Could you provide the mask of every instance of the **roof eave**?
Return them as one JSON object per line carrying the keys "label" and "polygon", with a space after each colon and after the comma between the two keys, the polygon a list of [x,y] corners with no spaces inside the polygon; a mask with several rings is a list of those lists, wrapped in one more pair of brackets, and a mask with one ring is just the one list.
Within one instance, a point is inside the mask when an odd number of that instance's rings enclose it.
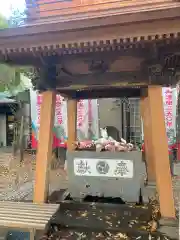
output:
{"label": "roof eave", "polygon": [[56,18],[46,21],[42,19],[40,22],[32,23],[16,28],[11,28],[0,30],[0,39],[12,37],[19,36],[45,33],[49,32],[53,33],[53,32],[73,30],[73,31],[86,28],[93,27],[104,27],[108,25],[125,24],[130,24],[138,22],[142,22],[159,20],[164,19],[173,19],[179,17],[180,7],[179,3],[179,7],[175,7],[162,9],[153,9],[149,11],[133,12],[124,12],[123,14],[121,9],[114,9],[110,12],[106,10],[97,12],[97,15],[90,16],[89,12],[87,13],[77,13],[70,16],[65,16],[61,18],[60,17]]}

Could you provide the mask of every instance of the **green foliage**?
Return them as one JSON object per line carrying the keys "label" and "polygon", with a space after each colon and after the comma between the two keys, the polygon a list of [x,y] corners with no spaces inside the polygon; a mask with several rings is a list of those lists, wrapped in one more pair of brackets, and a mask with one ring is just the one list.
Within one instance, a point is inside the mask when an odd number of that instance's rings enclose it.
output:
{"label": "green foliage", "polygon": [[8,27],[8,22],[0,13],[0,29],[4,29]]}
{"label": "green foliage", "polygon": [[26,13],[25,11],[21,11],[18,9],[12,9],[12,12],[10,17],[8,21],[8,26],[11,27],[17,27],[22,25],[23,24],[24,24],[26,17]]}
{"label": "green foliage", "polygon": [[[15,88],[20,84],[21,80],[21,73],[25,72],[25,70],[21,71],[23,70],[20,68],[11,66],[1,63],[0,66],[0,92],[4,92],[6,90],[10,91],[14,88]],[[9,21],[9,22],[1,15],[0,16],[0,30],[3,29],[7,28],[10,26],[15,26],[15,23],[17,27],[17,25],[15,21],[15,14],[12,21],[13,22]],[[18,20],[20,18],[17,18],[17,22]],[[8,23],[10,22],[13,24],[10,24]]]}
{"label": "green foliage", "polygon": [[[34,87],[34,89],[36,89],[38,78],[39,80],[39,74],[38,69],[30,67],[23,68],[21,67],[15,67],[0,63],[0,92],[7,90],[11,92],[20,84],[21,80],[21,74],[23,74],[27,77],[32,80],[32,83]],[[8,21],[1,15],[0,16],[0,32],[2,28],[3,29],[10,27],[18,27],[23,24],[25,23],[26,13],[25,11],[22,12],[17,9],[12,9],[12,13],[11,16]]]}
{"label": "green foliage", "polygon": [[15,87],[19,85],[20,83],[20,74],[21,74],[19,70],[13,67],[7,66],[9,65],[1,64],[0,65],[0,90],[1,92],[6,90],[10,90],[12,88],[10,87]]}
{"label": "green foliage", "polygon": [[[10,27],[17,27],[23,25],[25,23],[26,15],[26,11],[24,11],[22,12],[17,9],[12,9],[12,14],[8,22]],[[20,72],[30,79],[31,79],[32,84],[34,88],[36,90],[37,82],[39,79],[39,73],[38,69],[37,69],[33,67],[28,67],[21,69],[20,68]]]}
{"label": "green foliage", "polygon": [[40,74],[39,73],[38,68],[34,68],[32,67],[25,70],[27,71],[24,71],[24,75],[30,79],[31,79],[31,82],[35,91],[37,88],[37,82],[38,82],[40,78]]}

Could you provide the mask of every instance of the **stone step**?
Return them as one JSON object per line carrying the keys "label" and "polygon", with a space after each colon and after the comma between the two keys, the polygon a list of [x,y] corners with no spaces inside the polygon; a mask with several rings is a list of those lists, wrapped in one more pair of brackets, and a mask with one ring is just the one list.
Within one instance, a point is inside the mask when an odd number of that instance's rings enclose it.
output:
{"label": "stone step", "polygon": [[91,225],[91,229],[101,230],[110,229],[114,231],[119,231],[119,229],[125,229],[128,231],[135,228],[137,229],[151,221],[152,211],[148,205],[141,207],[135,205],[130,205],[115,203],[110,204],[101,202],[77,202],[65,200],[60,202],[61,207],[56,213],[52,221],[53,223],[62,225],[63,226],[68,226],[71,228],[77,228],[81,227],[83,228],[87,228]]}
{"label": "stone step", "polygon": [[50,239],[47,235],[40,239],[44,240],[53,239],[66,239],[70,240],[81,239],[125,239],[138,240],[136,239],[145,240],[149,239],[158,240],[178,240],[178,221],[174,222],[171,218],[170,226],[167,225],[168,221],[161,222],[160,228],[159,229],[158,217],[156,220],[152,220],[153,209],[153,205],[151,204],[139,206],[134,204],[115,204],[111,202],[107,203],[95,202],[81,202],[69,201],[65,200],[60,202],[61,206],[57,212],[54,215],[51,221],[52,224],[49,233]]}
{"label": "stone step", "polygon": [[122,229],[120,230],[114,231],[107,229],[106,231],[102,231],[96,230],[90,228],[77,228],[63,227],[59,225],[53,225],[49,235],[51,236],[49,237],[46,235],[38,239],[43,240],[55,239],[57,240],[64,239],[68,240],[87,239],[112,239],[116,240],[125,239],[138,240],[136,239],[145,240],[151,239],[154,240],[178,240],[178,238],[173,238],[159,232],[151,232],[143,230],[135,230],[131,229],[130,231],[126,231]]}

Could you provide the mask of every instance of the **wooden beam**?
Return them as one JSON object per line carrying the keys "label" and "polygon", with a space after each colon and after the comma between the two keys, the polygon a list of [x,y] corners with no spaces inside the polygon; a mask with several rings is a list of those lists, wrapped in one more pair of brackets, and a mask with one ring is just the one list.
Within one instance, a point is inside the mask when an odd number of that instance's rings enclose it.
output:
{"label": "wooden beam", "polygon": [[67,102],[67,112],[68,128],[68,136],[67,147],[68,151],[73,151],[75,147],[75,144],[74,144],[76,140],[77,130],[77,100],[69,99]]}
{"label": "wooden beam", "polygon": [[[117,59],[118,58],[124,56],[136,57],[141,58],[148,58],[152,57],[152,55],[151,48],[152,48],[150,43],[147,44],[146,43],[146,48],[145,52],[141,47],[137,48],[120,48],[119,50],[117,45],[115,46],[116,50],[116,51],[109,50],[109,48],[107,52],[106,46],[102,52],[102,48],[101,47],[98,51],[95,47],[91,53],[92,49],[92,48],[88,50],[87,48],[85,52],[80,51],[79,53],[79,48],[77,47],[72,50],[68,48],[64,50],[63,59],[63,63],[66,67],[67,66],[69,65],[69,61],[76,60],[84,61],[84,60],[88,61],[97,60],[107,59],[105,60],[111,63]],[[2,61],[4,61],[7,63],[19,65],[24,65],[42,67],[42,62],[40,57],[38,57],[39,55],[39,51],[38,54],[35,50],[31,52],[25,52],[20,54],[16,52],[12,53],[9,53],[9,56],[10,60],[5,60],[3,56],[2,57]],[[60,64],[62,63],[62,58],[55,55],[54,56],[54,52],[49,52],[48,58],[52,58],[52,57],[56,59],[53,63]],[[56,50],[59,56],[62,54],[62,49],[58,49]],[[46,56],[47,51],[43,54]]]}
{"label": "wooden beam", "polygon": [[[142,51],[142,49],[141,47],[137,48],[118,48],[118,46],[116,43],[116,51],[115,51],[105,48],[102,50],[102,48],[100,49],[95,48],[92,52],[92,47],[90,51],[78,52],[78,50],[76,55],[70,54],[63,55],[63,62],[65,66],[68,66],[69,61],[76,60],[82,61],[86,60],[86,64],[87,62],[91,62],[94,60],[100,60],[98,61],[105,60],[106,58],[106,63],[111,64],[115,61],[121,57],[127,56],[141,58],[151,58],[152,56],[152,50],[151,52],[152,47],[151,43],[149,43],[145,45],[146,49],[146,51]],[[58,61],[62,61],[62,59]],[[113,48],[113,43],[112,46]]]}
{"label": "wooden beam", "polygon": [[48,91],[43,93],[42,100],[40,116],[40,126],[38,143],[38,147],[36,161],[35,187],[34,194],[34,202],[41,203],[41,202],[45,202],[47,199],[48,192],[49,188],[49,171],[52,154],[53,133],[52,133],[54,122],[55,108],[56,96],[56,92],[52,91]]}
{"label": "wooden beam", "polygon": [[109,86],[108,88],[104,88],[100,89],[96,88],[97,89],[91,89],[91,91],[90,92],[88,88],[86,89],[80,90],[78,91],[70,89],[68,90],[57,90],[60,94],[66,97],[68,97],[68,96],[74,99],[88,99],[107,98],[119,98],[124,97],[131,98],[140,97],[140,88],[136,87],[132,88],[123,88],[113,87]]}
{"label": "wooden beam", "polygon": [[145,147],[145,152],[144,152],[147,169],[147,174],[148,182],[149,184],[154,183],[156,179],[155,176],[155,172],[153,160],[153,153],[152,149],[153,147],[151,129],[151,119],[149,113],[150,112],[149,99],[146,95],[144,97],[142,94],[141,98],[140,105],[141,114],[143,122],[144,141]]}
{"label": "wooden beam", "polygon": [[148,84],[149,80],[144,81],[145,77],[145,75],[143,75],[141,71],[123,71],[121,72],[110,72],[98,73],[80,74],[76,74],[71,76],[65,75],[67,76],[61,76],[61,72],[60,74],[57,78],[57,88],[65,88],[75,86],[77,85],[77,89],[80,85],[84,86],[86,85],[90,87],[93,86],[97,87],[101,85],[103,86],[105,85],[109,85],[118,84],[122,86],[124,86],[128,83],[133,84]]}
{"label": "wooden beam", "polygon": [[149,131],[151,131],[152,145],[150,151],[154,152],[153,153],[154,163],[156,178],[156,184],[159,196],[160,208],[161,213],[162,217],[168,217],[175,218],[175,211],[173,194],[172,183],[170,168],[168,149],[168,144],[166,130],[165,125],[163,105],[162,92],[162,87],[158,86],[149,86],[148,89],[148,93],[149,109],[146,109],[145,114],[147,119],[148,116],[150,120]]}

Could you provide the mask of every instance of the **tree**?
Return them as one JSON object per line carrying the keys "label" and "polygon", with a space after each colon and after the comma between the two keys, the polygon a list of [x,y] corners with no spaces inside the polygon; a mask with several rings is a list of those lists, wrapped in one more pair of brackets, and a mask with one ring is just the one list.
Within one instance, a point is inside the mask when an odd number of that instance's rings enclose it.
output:
{"label": "tree", "polygon": [[25,22],[26,17],[26,13],[25,11],[21,11],[18,9],[16,9],[12,8],[11,13],[11,15],[8,21],[8,26],[11,27],[17,27],[23,25]]}
{"label": "tree", "polygon": [[19,85],[20,84],[21,76],[21,70],[14,67],[9,66],[4,64],[0,64],[0,92],[9,91],[11,92],[13,88]]}
{"label": "tree", "polygon": [[[23,74],[30,79],[35,90],[37,89],[37,83],[39,82],[40,76],[39,69],[37,68],[31,67],[27,67],[11,66],[4,64],[0,64],[0,92],[3,92],[7,90],[10,92],[13,92],[13,89],[17,87],[20,84],[21,80],[21,75]],[[24,24],[26,19],[26,11],[21,11],[18,9],[12,9],[10,18],[7,21],[1,14],[0,17],[0,30],[5,28],[12,27],[10,28],[18,27]]]}
{"label": "tree", "polygon": [[[0,92],[2,92],[7,91],[5,90],[11,91],[11,89],[19,85],[21,80],[21,75],[22,71],[20,67],[8,66],[10,65],[2,64],[1,62],[0,67]],[[8,28],[9,26],[8,22],[1,14],[0,17],[0,30],[3,29]]]}
{"label": "tree", "polygon": [[4,29],[8,27],[8,22],[0,13],[0,29]]}
{"label": "tree", "polygon": [[[23,81],[23,75],[28,72],[28,68],[23,68],[19,66],[14,66],[0,63],[0,92],[3,92],[8,91],[12,97],[13,96],[17,94],[15,94],[17,88],[22,85]],[[21,158],[22,161],[23,153],[23,135],[24,121],[24,117],[22,116],[18,116],[18,113],[16,107],[14,110],[14,105],[9,105],[12,111],[16,118],[16,125],[18,130],[20,129],[21,130],[16,132],[19,134],[17,136],[15,133],[14,137],[15,137],[13,142],[14,154],[18,148],[20,148]],[[25,17],[25,13],[18,10],[16,10],[12,9],[12,14],[9,20],[6,20],[1,14],[0,19],[0,32],[2,28],[3,29],[10,27],[17,27],[24,23]]]}

